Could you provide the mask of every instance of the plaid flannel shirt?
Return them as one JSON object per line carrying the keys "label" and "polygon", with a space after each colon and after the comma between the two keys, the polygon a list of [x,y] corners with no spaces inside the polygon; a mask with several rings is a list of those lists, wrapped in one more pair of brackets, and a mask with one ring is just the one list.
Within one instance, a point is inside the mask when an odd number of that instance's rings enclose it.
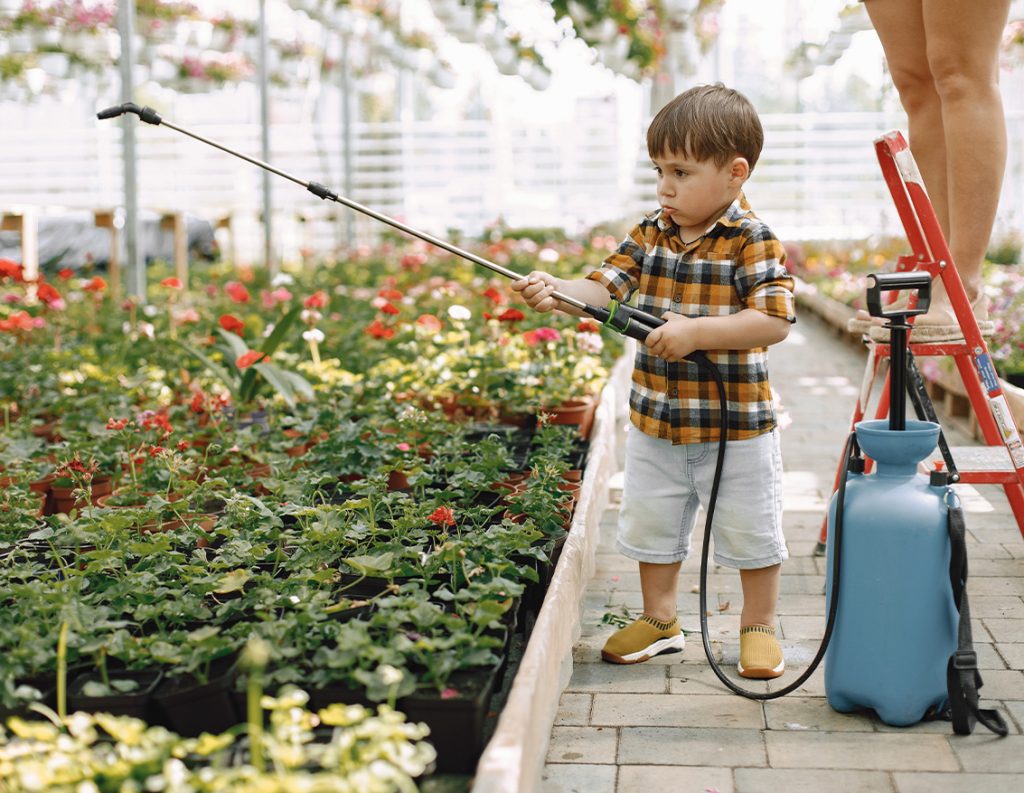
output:
{"label": "plaid flannel shirt", "polygon": [[[626,303],[638,292],[638,308],[657,316],[669,311],[692,317],[730,315],[749,307],[795,323],[794,283],[784,267],[785,254],[782,245],[767,226],[755,216],[741,193],[706,233],[688,245],[683,242],[675,225],[661,218],[660,210],[646,217],[596,270],[586,276],[603,284],[615,298]],[[673,364],[651,354],[646,346],[638,345],[629,400],[632,424],[649,435],[671,440],[673,444],[718,441],[721,424],[718,393],[712,378],[695,364],[685,361]],[[706,355],[721,370],[728,402],[728,439],[748,439],[772,430],[776,425],[768,376],[766,346],[743,350],[708,350]]]}

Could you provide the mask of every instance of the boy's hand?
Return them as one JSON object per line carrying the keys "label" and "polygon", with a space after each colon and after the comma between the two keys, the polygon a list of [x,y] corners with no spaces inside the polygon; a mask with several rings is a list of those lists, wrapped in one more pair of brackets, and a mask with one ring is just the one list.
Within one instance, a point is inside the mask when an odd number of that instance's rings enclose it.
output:
{"label": "boy's hand", "polygon": [[559,291],[560,281],[553,276],[547,273],[539,271],[533,271],[523,278],[513,282],[511,286],[512,291],[520,292],[528,305],[535,310],[541,313],[546,313],[558,308],[562,302],[550,296],[552,292]]}
{"label": "boy's hand", "polygon": [[670,362],[679,362],[687,355],[700,348],[696,320],[673,312],[666,312],[661,317],[666,320],[665,324],[653,330],[648,336],[645,343],[654,355]]}

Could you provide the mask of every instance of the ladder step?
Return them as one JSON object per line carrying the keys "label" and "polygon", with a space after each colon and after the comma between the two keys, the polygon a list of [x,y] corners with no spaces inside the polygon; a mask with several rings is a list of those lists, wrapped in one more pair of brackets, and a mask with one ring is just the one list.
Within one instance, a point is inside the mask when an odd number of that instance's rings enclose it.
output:
{"label": "ladder step", "polygon": [[[1001,445],[993,446],[976,445],[968,446],[950,447],[950,452],[958,470],[962,476],[973,473],[995,474],[1004,473],[1016,477],[1016,472],[1006,447]],[[934,470],[934,461],[941,461],[941,456],[937,452],[928,460],[923,465],[927,466],[926,470]]]}

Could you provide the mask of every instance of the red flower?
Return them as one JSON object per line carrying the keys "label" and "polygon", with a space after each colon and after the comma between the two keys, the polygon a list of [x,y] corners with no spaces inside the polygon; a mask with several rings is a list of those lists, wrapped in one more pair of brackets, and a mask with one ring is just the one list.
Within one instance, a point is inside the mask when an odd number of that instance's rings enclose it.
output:
{"label": "red flower", "polygon": [[173,432],[173,428],[165,414],[151,411],[147,411],[140,415],[141,426],[145,429],[158,429],[162,430],[164,435],[168,435]]}
{"label": "red flower", "polygon": [[269,356],[261,351],[255,350],[250,350],[237,358],[236,363],[237,368],[241,370],[246,369],[255,364],[264,360],[269,360]]}
{"label": "red flower", "polygon": [[0,332],[13,332],[19,330],[31,331],[35,326],[35,322],[32,316],[27,311],[16,311],[7,320],[0,320]]}
{"label": "red flower", "polygon": [[21,265],[11,260],[5,259],[0,259],[0,278],[8,277],[17,282],[24,281],[23,270]]}
{"label": "red flower", "polygon": [[74,270],[69,268],[64,268],[59,270],[57,274],[62,281],[66,281],[70,279],[74,274]]}
{"label": "red flower", "polygon": [[105,291],[107,288],[107,282],[100,276],[94,276],[87,284],[83,286],[84,291],[98,293]]}
{"label": "red flower", "polygon": [[434,332],[439,332],[443,326],[441,320],[433,314],[422,314],[417,319],[415,323]]}
{"label": "red flower", "polygon": [[525,319],[525,314],[520,310],[513,308],[509,308],[504,311],[497,317],[499,321],[506,322],[517,322]]}
{"label": "red flower", "polygon": [[181,280],[176,277],[167,277],[160,281],[160,286],[177,290],[181,290],[183,287]]}
{"label": "red flower", "polygon": [[37,287],[37,296],[43,303],[51,304],[61,300],[61,295],[53,286],[46,282],[40,282]]}
{"label": "red flower", "polygon": [[190,403],[190,408],[193,412],[198,414],[204,412],[204,396],[200,391],[194,394]]}
{"label": "red flower", "polygon": [[395,315],[399,314],[399,309],[389,302],[387,302],[379,309],[382,313],[390,315]]}
{"label": "red flower", "polygon": [[427,260],[426,254],[420,253],[410,253],[403,256],[400,265],[403,270],[417,272]]}
{"label": "red flower", "polygon": [[323,290],[319,290],[306,298],[303,303],[304,307],[308,309],[321,309],[327,306],[328,299],[326,294]]}
{"label": "red flower", "polygon": [[105,426],[105,429],[112,430],[121,430],[127,425],[129,420],[125,418],[118,419],[110,418]]}
{"label": "red flower", "polygon": [[507,301],[506,295],[501,291],[494,287],[490,287],[483,292],[483,296],[491,300],[494,305],[497,306],[505,304]]}
{"label": "red flower", "polygon": [[582,320],[576,327],[577,332],[600,333],[600,325],[593,321],[589,320]]}
{"label": "red flower", "polygon": [[382,288],[378,293],[379,296],[391,301],[396,300],[400,300],[403,296],[402,292],[392,288]]}
{"label": "red flower", "polygon": [[238,281],[229,281],[224,288],[226,293],[233,302],[241,304],[249,302],[250,296],[246,287]]}
{"label": "red flower", "polygon": [[189,441],[185,440],[178,441],[177,447],[179,451],[184,451],[188,449],[190,445]]}
{"label": "red flower", "polygon": [[450,526],[455,525],[455,517],[453,509],[447,506],[440,506],[427,518],[438,527]]}
{"label": "red flower", "polygon": [[392,339],[395,333],[394,329],[386,326],[379,320],[375,320],[368,325],[365,330],[366,333],[377,338]]}
{"label": "red flower", "polygon": [[243,335],[245,327],[244,323],[238,318],[231,314],[224,314],[219,319],[219,323],[220,327],[229,332],[234,333],[239,336]]}

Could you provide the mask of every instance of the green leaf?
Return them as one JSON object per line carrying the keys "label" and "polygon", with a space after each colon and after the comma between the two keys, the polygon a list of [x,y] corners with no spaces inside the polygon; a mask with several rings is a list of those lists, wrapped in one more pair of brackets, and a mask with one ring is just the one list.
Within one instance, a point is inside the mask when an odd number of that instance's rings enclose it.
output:
{"label": "green leaf", "polygon": [[190,346],[176,341],[170,342],[201,362],[207,368],[228,388],[237,393],[239,382],[239,377],[213,361],[207,356]]}
{"label": "green leaf", "polygon": [[218,584],[213,591],[219,594],[224,594],[241,590],[244,585],[251,577],[251,572],[244,569],[237,569],[223,575],[218,582]]}
{"label": "green leaf", "polygon": [[[252,370],[258,371],[273,386],[275,390],[285,401],[290,407],[295,408],[295,403],[294,392],[288,380],[284,377],[284,373],[281,369],[274,365],[269,363],[258,363],[253,366]],[[247,395],[251,398],[251,394],[245,391],[245,385],[243,382],[243,398]]]}
{"label": "green leaf", "polygon": [[302,306],[297,306],[283,316],[281,320],[276,323],[274,330],[264,341],[260,348],[260,350],[269,355],[273,353],[284,339],[291,326],[299,316],[303,310]]}
{"label": "green leaf", "polygon": [[344,562],[364,574],[383,572],[389,570],[393,563],[394,555],[391,551],[376,555],[359,555],[346,558]]}
{"label": "green leaf", "polygon": [[236,334],[219,327],[215,328],[226,342],[235,360],[236,359],[250,350],[244,340]]}
{"label": "green leaf", "polygon": [[308,399],[315,399],[315,393],[311,384],[304,378],[300,375],[294,372],[286,370],[281,370],[281,374],[290,382],[292,387],[295,392],[300,394]]}

